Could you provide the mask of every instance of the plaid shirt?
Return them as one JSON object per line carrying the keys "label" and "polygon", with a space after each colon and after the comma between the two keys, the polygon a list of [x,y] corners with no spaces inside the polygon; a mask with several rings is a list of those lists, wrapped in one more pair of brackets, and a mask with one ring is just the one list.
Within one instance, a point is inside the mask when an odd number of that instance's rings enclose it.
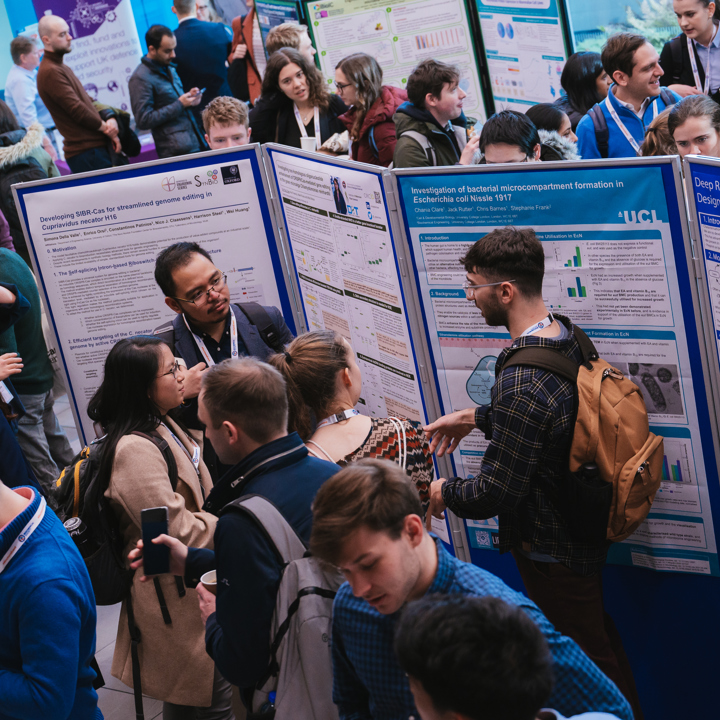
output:
{"label": "plaid shirt", "polygon": [[[406,676],[396,661],[393,649],[394,629],[401,612],[383,616],[365,601],[353,595],[349,585],[345,583],[338,592],[333,607],[332,648],[334,680],[333,699],[338,707],[341,720],[407,720],[412,717],[419,718]],[[602,711],[614,714],[622,720],[633,720],[631,708],[614,683],[605,676],[571,639],[558,633],[533,602],[504,584],[500,579],[486,571],[451,556],[436,539],[438,558],[437,573],[427,593],[454,594],[479,597],[492,596],[522,608],[543,632],[553,658],[556,684],[547,704],[567,716],[592,711]]]}
{"label": "plaid shirt", "polygon": [[579,362],[582,357],[570,320],[554,315],[570,330],[570,337],[559,341],[533,335],[518,338],[499,355],[496,367],[497,379],[492,389],[491,408],[491,440],[486,450],[479,475],[471,479],[451,478],[443,485],[442,495],[446,506],[461,518],[484,519],[499,515],[500,553],[515,549],[531,550],[551,556],[579,574],[590,575],[601,570],[606,558],[608,543],[588,543],[570,538],[564,521],[552,503],[548,489],[557,488],[556,481],[568,471],[569,451],[575,421],[574,388],[566,379],[544,370],[527,366],[515,366],[503,371],[502,366],[510,351],[525,346],[553,347]]}

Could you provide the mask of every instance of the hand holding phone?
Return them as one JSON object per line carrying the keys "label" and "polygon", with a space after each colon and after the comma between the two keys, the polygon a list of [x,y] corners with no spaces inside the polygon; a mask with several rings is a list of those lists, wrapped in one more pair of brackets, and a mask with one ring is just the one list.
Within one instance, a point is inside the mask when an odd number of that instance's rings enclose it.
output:
{"label": "hand holding phone", "polygon": [[166,545],[152,543],[152,540],[160,535],[168,533],[168,510],[167,506],[149,508],[141,510],[141,518],[143,545],[143,562],[145,575],[156,575],[168,573],[170,561],[170,550]]}

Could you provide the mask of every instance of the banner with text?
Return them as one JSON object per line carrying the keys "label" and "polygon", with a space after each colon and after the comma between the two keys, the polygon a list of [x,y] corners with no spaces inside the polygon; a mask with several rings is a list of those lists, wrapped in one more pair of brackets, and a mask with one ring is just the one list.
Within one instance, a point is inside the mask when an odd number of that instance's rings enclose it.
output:
{"label": "banner with text", "polygon": [[165,160],[82,176],[74,176],[14,187],[24,222],[39,285],[44,293],[49,319],[57,335],[60,359],[67,373],[71,402],[87,443],[96,436],[85,407],[102,379],[104,360],[112,346],[122,337],[151,334],[155,328],[174,317],[154,279],[155,258],[162,249],[179,241],[198,242],[211,256],[217,267],[227,274],[232,302],[252,301],[281,308],[289,327],[294,330],[295,322],[267,197],[258,145],[195,155],[188,159]]}
{"label": "banner with text", "polygon": [[[601,355],[642,388],[653,431],[665,437],[665,460],[662,483],[648,518],[627,541],[611,546],[609,561],[653,569],[720,575],[708,484],[717,485],[717,466],[709,416],[709,405],[696,319],[697,298],[689,275],[684,234],[685,214],[678,200],[679,170],[668,160],[662,163],[649,158],[614,163],[530,164],[469,170],[446,168],[429,171],[393,171],[425,317],[434,371],[444,413],[490,403],[497,356],[512,341],[504,328],[489,327],[462,287],[466,272],[458,260],[476,240],[499,226],[533,227],[545,247],[544,303],[553,311],[567,316],[587,332]],[[460,445],[452,457],[457,475],[469,478],[480,473],[487,443],[479,432],[472,432]],[[466,520],[471,549],[490,549],[497,546],[497,520]]]}
{"label": "banner with text", "polygon": [[47,13],[61,16],[69,25],[72,38],[72,50],[63,60],[74,72],[92,100],[122,109],[132,114],[128,89],[129,77],[140,62],[143,54],[130,0],[107,0],[87,3],[82,0],[32,0],[38,19]]}

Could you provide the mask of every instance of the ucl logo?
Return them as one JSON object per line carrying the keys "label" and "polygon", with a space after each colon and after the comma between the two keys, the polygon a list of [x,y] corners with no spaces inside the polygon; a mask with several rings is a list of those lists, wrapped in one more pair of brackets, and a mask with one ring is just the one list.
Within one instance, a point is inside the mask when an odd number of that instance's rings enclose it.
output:
{"label": "ucl logo", "polygon": [[174,176],[169,177],[165,177],[162,181],[161,185],[163,189],[169,192],[175,189],[176,183]]}
{"label": "ucl logo", "polygon": [[639,224],[643,225],[654,224],[658,224],[661,222],[657,216],[655,210],[650,211],[646,210],[641,210],[637,211],[623,211],[624,219],[626,224]]}

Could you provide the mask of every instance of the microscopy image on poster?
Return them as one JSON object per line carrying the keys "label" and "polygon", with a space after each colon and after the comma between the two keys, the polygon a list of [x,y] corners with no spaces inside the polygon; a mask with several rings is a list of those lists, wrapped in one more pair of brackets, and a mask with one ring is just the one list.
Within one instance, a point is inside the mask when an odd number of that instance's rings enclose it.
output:
{"label": "microscopy image on poster", "polygon": [[[528,165],[526,169],[512,168],[467,172],[451,169],[415,174],[410,171],[396,171],[399,199],[427,325],[427,338],[444,413],[490,403],[498,355],[512,342],[505,328],[490,327],[462,288],[466,273],[459,260],[476,241],[495,228],[510,225],[534,228],[545,251],[544,303],[553,313],[567,317],[585,330],[602,356],[637,384],[646,400],[652,430],[667,439],[661,487],[651,514],[638,533],[611,548],[609,561],[664,570],[719,574],[705,462],[715,466],[714,452],[703,438],[697,396],[706,412],[705,380],[695,352],[692,357],[686,327],[696,319],[685,314],[681,299],[690,281],[678,272],[670,214],[678,214],[675,181],[671,166],[586,167],[544,169]],[[487,443],[481,433],[473,432],[461,442],[452,459],[457,476],[471,478],[480,472]],[[497,528],[490,523],[467,522],[471,548],[495,548]]]}

